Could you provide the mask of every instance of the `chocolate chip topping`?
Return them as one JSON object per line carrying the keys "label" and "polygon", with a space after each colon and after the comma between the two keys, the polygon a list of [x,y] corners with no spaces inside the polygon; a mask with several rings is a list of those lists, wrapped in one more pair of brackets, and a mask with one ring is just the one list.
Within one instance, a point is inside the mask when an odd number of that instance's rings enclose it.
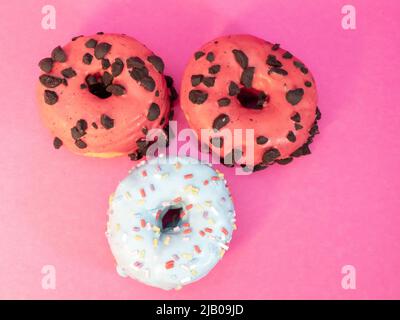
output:
{"label": "chocolate chip topping", "polygon": [[297,112],[295,113],[289,118],[295,122],[299,122],[301,121],[301,117],[299,113]]}
{"label": "chocolate chip topping", "polygon": [[228,98],[225,97],[218,100],[218,105],[221,107],[228,106],[230,104],[231,100]]}
{"label": "chocolate chip topping", "polygon": [[130,76],[135,80],[139,82],[140,81],[145,77],[148,76],[148,72],[147,68],[143,67],[140,68],[134,67],[133,68],[130,72]]}
{"label": "chocolate chip topping", "polygon": [[44,86],[48,88],[54,88],[61,84],[63,82],[61,78],[56,77],[49,75],[42,74],[39,78],[40,83]]}
{"label": "chocolate chip topping", "polygon": [[127,59],[126,62],[128,68],[143,68],[145,65],[144,61],[138,57],[131,57]]}
{"label": "chocolate chip topping", "polygon": [[94,50],[94,54],[97,59],[101,59],[105,57],[108,53],[110,50],[112,46],[109,43],[103,42],[97,44]]}
{"label": "chocolate chip topping", "polygon": [[196,86],[200,84],[201,83],[203,79],[203,75],[199,74],[195,75],[192,75],[191,78],[191,82],[192,86]]}
{"label": "chocolate chip topping", "polygon": [[107,87],[108,86],[112,83],[113,79],[113,77],[109,72],[105,71],[102,76],[102,81],[104,85],[105,86]]}
{"label": "chocolate chip topping", "polygon": [[305,81],[304,84],[306,87],[311,87],[312,85],[313,84],[309,81]]}
{"label": "chocolate chip topping", "polygon": [[98,126],[96,122],[92,122],[92,124],[91,124],[94,129],[98,129]]}
{"label": "chocolate chip topping", "polygon": [[159,117],[160,113],[160,109],[159,105],[155,103],[151,103],[151,104],[148,111],[147,118],[149,121],[153,121],[157,119]]}
{"label": "chocolate chip topping", "polygon": [[271,49],[271,50],[276,51],[280,48],[280,44],[277,43],[273,45]]}
{"label": "chocolate chip topping", "polygon": [[109,60],[110,59],[106,59],[104,58],[101,60],[102,68],[103,69],[105,70],[109,68],[111,64]]}
{"label": "chocolate chip topping", "polygon": [[88,48],[95,48],[97,44],[97,40],[93,39],[88,39],[90,40],[86,41],[85,46]]}
{"label": "chocolate chip topping", "polygon": [[286,52],[281,56],[285,59],[290,59],[294,56],[289,52],[288,51]]}
{"label": "chocolate chip topping", "polygon": [[292,106],[296,105],[301,101],[304,94],[304,90],[301,88],[297,88],[299,89],[289,90],[286,94],[286,99]]}
{"label": "chocolate chip topping", "polygon": [[87,147],[86,141],[85,143],[84,141],[80,139],[75,141],[75,145],[80,149],[83,149]]}
{"label": "chocolate chip topping", "polygon": [[116,58],[114,62],[111,66],[111,71],[113,76],[116,77],[121,74],[122,70],[123,72],[124,65],[123,61],[119,58]]}
{"label": "chocolate chip topping", "polygon": [[291,131],[289,131],[286,137],[287,137],[287,138],[290,142],[294,142],[296,141],[296,137],[294,133]]}
{"label": "chocolate chip topping", "polygon": [[215,60],[215,56],[213,52],[209,52],[206,57],[206,60],[210,62],[213,62]]}
{"label": "chocolate chip topping", "polygon": [[244,69],[246,69],[248,66],[248,58],[244,52],[240,50],[234,49],[233,48],[232,52],[234,56],[237,63]]}
{"label": "chocolate chip topping", "polygon": [[155,82],[153,78],[149,76],[144,76],[140,81],[140,85],[144,87],[147,90],[151,92],[154,91],[155,87]]}
{"label": "chocolate chip topping", "polygon": [[305,144],[296,150],[290,155],[293,157],[299,157],[305,155],[311,154],[311,152],[307,143]]}
{"label": "chocolate chip topping", "polygon": [[212,127],[213,129],[218,131],[219,130],[228,124],[230,120],[229,116],[226,114],[221,114],[215,118],[213,122]]}
{"label": "chocolate chip topping", "polygon": [[208,87],[213,87],[215,83],[215,77],[204,77],[202,81],[205,86]]}
{"label": "chocolate chip topping", "polygon": [[269,163],[273,161],[281,155],[278,149],[274,148],[272,148],[264,152],[262,159],[264,163]]}
{"label": "chocolate chip topping", "polygon": [[61,138],[55,137],[53,141],[53,145],[55,149],[59,149],[63,144],[62,140],[60,139]]}
{"label": "chocolate chip topping", "polygon": [[52,69],[53,65],[53,61],[52,58],[45,58],[41,60],[40,60],[39,64],[38,64],[41,70],[45,72],[45,73],[49,73]]}
{"label": "chocolate chip topping", "polygon": [[266,62],[266,64],[268,64],[270,66],[279,68],[282,67],[282,63],[278,60],[277,59],[275,55],[268,55]]}
{"label": "chocolate chip topping", "polygon": [[290,163],[291,161],[292,163],[293,158],[291,157],[283,159],[277,159],[276,162],[281,165],[285,165]]}
{"label": "chocolate chip topping", "polygon": [[104,32],[97,32],[96,34],[100,35],[104,35]]}
{"label": "chocolate chip topping", "polygon": [[79,38],[84,36],[82,35],[78,35],[80,36],[76,36],[71,39],[71,41],[75,41]]}
{"label": "chocolate chip topping", "polygon": [[168,89],[169,87],[170,89],[173,85],[173,78],[170,76],[167,75],[163,78],[165,78]]}
{"label": "chocolate chip topping", "polygon": [[197,51],[197,53],[196,51],[194,55],[195,59],[196,60],[197,60],[201,57],[205,55],[205,53],[201,51]]}
{"label": "chocolate chip topping", "polygon": [[192,103],[197,104],[201,104],[205,102],[206,101],[208,97],[208,93],[204,92],[200,90],[191,90],[189,93],[189,99]]}
{"label": "chocolate chip topping", "polygon": [[273,67],[271,68],[270,68],[268,72],[269,74],[272,73],[281,74],[279,75],[287,76],[288,74],[289,73],[285,70],[281,68]]}
{"label": "chocolate chip topping", "polygon": [[295,123],[294,128],[295,126],[295,130],[297,130],[297,131],[302,129],[303,127],[301,124],[297,123]]}
{"label": "chocolate chip topping", "polygon": [[100,122],[104,128],[108,130],[114,127],[114,119],[110,118],[108,115],[104,114],[102,114],[100,120]]}
{"label": "chocolate chip topping", "polygon": [[86,89],[87,87],[87,85],[83,83],[81,84],[80,85],[80,89]]}
{"label": "chocolate chip topping", "polygon": [[62,46],[58,46],[52,51],[51,56],[54,61],[61,62],[66,62],[67,58],[67,56],[64,51],[61,47]]}
{"label": "chocolate chip topping", "polygon": [[320,120],[321,118],[321,113],[318,107],[316,109],[316,120]]}
{"label": "chocolate chip topping", "polygon": [[93,57],[90,53],[86,53],[83,55],[82,62],[85,64],[90,65],[93,59]]}
{"label": "chocolate chip topping", "polygon": [[63,69],[61,72],[62,75],[66,78],[71,78],[77,75],[77,74],[74,70],[73,68],[69,67],[70,68]]}
{"label": "chocolate chip topping", "polygon": [[77,127],[79,131],[83,132],[87,130],[88,126],[86,121],[87,120],[81,119],[77,121],[76,126]]}
{"label": "chocolate chip topping", "polygon": [[110,84],[106,89],[106,91],[111,93],[116,96],[120,96],[126,94],[126,90],[122,85],[116,84]]}
{"label": "chocolate chip topping", "polygon": [[238,94],[240,92],[240,88],[239,87],[235,82],[231,81],[229,85],[228,91],[229,89],[229,94],[230,96],[234,96]]}
{"label": "chocolate chip topping", "polygon": [[163,73],[164,69],[164,64],[161,58],[155,55],[151,55],[153,56],[149,56],[147,59],[155,68],[159,73]]}
{"label": "chocolate chip topping", "polygon": [[220,65],[214,65],[212,66],[208,69],[208,72],[211,74],[216,74],[220,71],[221,67]]}
{"label": "chocolate chip topping", "polygon": [[253,67],[248,67],[242,71],[240,82],[247,88],[251,88],[252,87],[252,83],[255,70],[255,68]]}
{"label": "chocolate chip topping", "polygon": [[87,127],[88,129],[87,122],[83,119],[79,119],[81,120],[78,120],[75,126],[71,128],[71,135],[73,138],[73,139],[77,140],[84,136],[86,133]]}
{"label": "chocolate chip topping", "polygon": [[257,144],[262,145],[267,143],[268,142],[268,138],[264,136],[258,136],[256,139]]}
{"label": "chocolate chip topping", "polygon": [[44,93],[44,99],[45,103],[49,105],[53,105],[58,102],[58,94],[57,96],[56,92],[49,90],[45,90]]}
{"label": "chocolate chip topping", "polygon": [[223,143],[224,141],[223,137],[213,137],[210,139],[210,143],[214,146],[218,148],[222,148],[223,147]]}
{"label": "chocolate chip topping", "polygon": [[298,61],[294,61],[293,63],[296,67],[300,69],[300,70],[303,74],[307,74],[308,72],[308,70],[302,62]]}

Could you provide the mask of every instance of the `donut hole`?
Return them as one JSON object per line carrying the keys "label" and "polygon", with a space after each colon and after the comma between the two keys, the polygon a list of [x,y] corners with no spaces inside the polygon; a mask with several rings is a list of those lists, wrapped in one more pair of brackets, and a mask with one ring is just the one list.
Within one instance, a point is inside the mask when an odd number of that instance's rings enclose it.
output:
{"label": "donut hole", "polygon": [[264,105],[265,102],[268,101],[268,97],[263,91],[257,90],[253,88],[248,88],[242,87],[237,95],[237,98],[240,103],[242,107],[250,109],[262,109]]}
{"label": "donut hole", "polygon": [[162,222],[161,231],[164,232],[171,230],[181,224],[181,214],[183,210],[182,207],[170,207],[163,213],[161,221]]}
{"label": "donut hole", "polygon": [[89,92],[94,95],[101,99],[105,99],[109,98],[112,94],[112,93],[106,90],[107,87],[103,82],[102,78],[100,74],[96,74],[94,75],[89,75],[86,77],[86,81],[88,88]]}

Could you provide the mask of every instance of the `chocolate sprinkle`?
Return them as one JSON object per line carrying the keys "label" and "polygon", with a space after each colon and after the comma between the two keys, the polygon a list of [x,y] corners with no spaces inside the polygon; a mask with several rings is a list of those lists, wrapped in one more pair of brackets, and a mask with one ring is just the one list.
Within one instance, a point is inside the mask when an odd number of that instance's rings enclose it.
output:
{"label": "chocolate sprinkle", "polygon": [[173,78],[170,76],[166,75],[165,77],[166,83],[168,88],[171,88],[173,85]]}
{"label": "chocolate sprinkle", "polygon": [[53,141],[53,145],[55,149],[59,149],[63,144],[62,140],[60,139],[61,138],[55,137]]}
{"label": "chocolate sprinkle", "polygon": [[278,149],[274,148],[271,148],[264,153],[262,158],[264,163],[269,163],[273,161],[281,155]]}
{"label": "chocolate sprinkle", "polygon": [[101,60],[102,68],[103,69],[105,70],[109,68],[111,64],[110,63],[109,59],[102,58],[104,59]]}
{"label": "chocolate sprinkle", "polygon": [[197,60],[201,57],[205,55],[205,53],[201,51],[197,51],[197,53],[196,51],[194,55],[195,59],[196,60]]}
{"label": "chocolate sprinkle", "polygon": [[240,88],[239,87],[235,82],[231,81],[229,85],[229,94],[230,96],[234,96],[238,94],[240,92]]}
{"label": "chocolate sprinkle", "polygon": [[215,83],[215,77],[204,77],[202,83],[203,81],[203,84],[207,87],[213,87]]}
{"label": "chocolate sprinkle", "polygon": [[286,99],[292,106],[296,105],[301,101],[304,94],[304,90],[301,88],[297,88],[299,89],[289,90],[286,94]]}
{"label": "chocolate sprinkle", "polygon": [[153,78],[149,76],[144,76],[140,81],[141,86],[142,86],[147,90],[151,92],[154,91],[155,87],[155,82]]}
{"label": "chocolate sprinkle", "polygon": [[194,85],[194,87],[198,85],[202,82],[203,78],[203,75],[199,74],[195,75],[192,75],[191,78],[191,83],[193,87]]}
{"label": "chocolate sprinkle", "polygon": [[111,118],[105,114],[102,114],[100,120],[101,123],[104,128],[108,130],[114,127],[114,119]]}
{"label": "chocolate sprinkle", "polygon": [[66,78],[71,78],[77,75],[77,73],[72,69],[74,68],[68,67],[70,68],[63,69],[61,72],[62,75]]}
{"label": "chocolate sprinkle", "polygon": [[231,100],[228,98],[225,97],[218,100],[218,105],[221,107],[228,106],[230,104]]}
{"label": "chocolate sprinkle", "polygon": [[53,61],[52,58],[45,58],[41,60],[40,59],[39,65],[40,69],[46,73],[49,73],[52,69],[53,65]]}
{"label": "chocolate sprinkle", "polygon": [[143,68],[145,65],[144,61],[138,57],[131,57],[127,59],[126,62],[128,68]]}
{"label": "chocolate sprinkle", "polygon": [[279,49],[280,48],[280,44],[276,43],[278,44],[274,44],[271,49],[271,50],[275,51]]}
{"label": "chocolate sprinkle", "polygon": [[294,128],[295,126],[295,130],[297,130],[297,131],[302,129],[303,127],[301,124],[297,123],[295,123]]}
{"label": "chocolate sprinkle", "polygon": [[289,73],[285,70],[281,68],[273,67],[268,71],[269,75],[271,73],[275,73],[285,76],[289,75],[287,74]]}
{"label": "chocolate sprinkle", "polygon": [[215,56],[213,52],[209,52],[206,57],[206,60],[210,62],[213,62],[215,60]]}
{"label": "chocolate sprinkle", "polygon": [[55,76],[47,75],[44,74],[39,77],[40,83],[44,86],[48,88],[54,88],[61,84],[63,82],[61,78],[53,77]]}
{"label": "chocolate sprinkle", "polygon": [[258,136],[256,139],[257,144],[262,145],[267,143],[268,142],[268,138],[264,136]]}
{"label": "chocolate sprinkle", "polygon": [[78,148],[83,149],[87,147],[87,145],[84,141],[79,139],[80,140],[76,140],[75,143],[75,144]]}
{"label": "chocolate sprinkle", "polygon": [[251,88],[255,69],[254,67],[247,67],[242,73],[240,81],[246,88]]}
{"label": "chocolate sprinkle", "polygon": [[116,58],[114,62],[111,66],[111,71],[113,76],[116,77],[121,74],[124,67],[124,63],[123,62],[120,58]]}
{"label": "chocolate sprinkle", "polygon": [[286,52],[281,56],[285,59],[290,59],[294,56],[289,52],[288,51]]}
{"label": "chocolate sprinkle", "polygon": [[295,122],[299,122],[301,121],[301,117],[299,113],[297,111],[295,114],[290,117],[290,119],[294,121]]}
{"label": "chocolate sprinkle", "polygon": [[232,52],[234,56],[237,63],[244,69],[246,69],[248,66],[248,58],[244,52],[240,50],[234,49],[233,48]]}
{"label": "chocolate sprinkle", "polygon": [[304,84],[306,87],[311,87],[312,85],[313,84],[309,81],[305,81]]}
{"label": "chocolate sprinkle", "polygon": [[116,84],[110,84],[106,89],[106,91],[111,93],[116,96],[120,96],[126,94],[126,90],[122,85]]}
{"label": "chocolate sprinkle", "polygon": [[220,71],[221,67],[220,65],[214,65],[212,66],[208,69],[208,72],[211,74],[216,74]]}
{"label": "chocolate sprinkle", "polygon": [[64,51],[61,47],[62,46],[58,46],[52,51],[51,56],[54,61],[61,62],[66,62],[67,58],[67,57]]}
{"label": "chocolate sprinkle", "polygon": [[294,142],[296,141],[296,137],[294,133],[291,131],[289,131],[286,137],[290,142]]}
{"label": "chocolate sprinkle", "polygon": [[228,115],[226,114],[221,114],[215,118],[213,122],[212,127],[213,129],[218,131],[219,130],[225,126],[230,122],[230,119]]}
{"label": "chocolate sprinkle", "polygon": [[56,92],[49,90],[45,90],[44,93],[44,99],[45,103],[49,105],[53,105],[58,102],[58,94],[57,96]]}
{"label": "chocolate sprinkle", "polygon": [[222,148],[223,147],[223,143],[224,141],[223,137],[213,137],[210,139],[210,143],[214,146],[218,148]]}
{"label": "chocolate sprinkle", "polygon": [[205,102],[206,101],[208,97],[208,93],[204,92],[200,90],[191,90],[189,93],[189,99],[192,103],[197,104],[201,104]]}
{"label": "chocolate sprinkle", "polygon": [[[108,86],[112,83],[113,79],[113,77],[109,72],[105,71],[103,74],[102,79],[104,86]],[[110,90],[109,92],[111,92]]]}
{"label": "chocolate sprinkle", "polygon": [[282,67],[282,63],[278,60],[277,60],[275,55],[268,55],[266,62],[266,64],[270,65],[270,66],[278,68]]}
{"label": "chocolate sprinkle", "polygon": [[147,59],[155,68],[159,73],[163,73],[164,69],[164,64],[161,58],[155,55],[151,55],[153,56],[149,56]]}
{"label": "chocolate sprinkle", "polygon": [[299,157],[305,155],[311,154],[311,152],[309,148],[308,143],[305,144],[296,150],[290,155],[293,157]]}
{"label": "chocolate sprinkle", "polygon": [[82,62],[85,64],[90,65],[93,59],[93,57],[90,53],[86,53],[83,55]]}
{"label": "chocolate sprinkle", "polygon": [[159,105],[153,102],[150,106],[148,111],[147,118],[149,121],[153,121],[157,119],[158,118],[160,114],[160,110]]}
{"label": "chocolate sprinkle", "polygon": [[97,59],[101,59],[105,57],[106,55],[110,50],[112,46],[109,43],[103,42],[97,44],[94,50],[94,54]]}
{"label": "chocolate sprinkle", "polygon": [[97,40],[93,39],[89,39],[85,44],[86,47],[89,48],[95,48],[97,44]]}

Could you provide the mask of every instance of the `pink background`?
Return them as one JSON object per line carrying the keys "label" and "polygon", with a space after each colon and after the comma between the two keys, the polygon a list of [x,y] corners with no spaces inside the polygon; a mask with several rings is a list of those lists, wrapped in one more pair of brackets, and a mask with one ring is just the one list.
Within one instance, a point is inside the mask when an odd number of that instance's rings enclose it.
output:
{"label": "pink background", "polygon": [[[16,1],[0,1],[1,76],[0,171],[0,298],[33,298],[216,299],[337,298],[400,298],[400,196],[400,137],[399,36],[400,18],[398,1],[350,0],[357,10],[357,30],[346,31],[341,28],[341,8],[347,1],[304,0],[282,1],[204,1],[55,1]],[[107,198],[132,165],[126,158],[103,160],[75,156],[64,149],[54,151],[51,137],[39,120],[34,98],[34,89],[39,73],[36,63],[58,44],[64,44],[73,36],[98,31],[126,33],[145,43],[165,60],[168,71],[179,85],[184,67],[191,54],[206,41],[223,34],[248,33],[279,43],[305,61],[317,80],[320,98],[319,105],[323,115],[320,125],[321,133],[312,145],[312,155],[297,160],[285,167],[277,165],[251,176],[235,176],[232,170],[224,167],[235,201],[239,228],[225,257],[206,278],[179,291],[164,292],[117,276],[113,260],[104,235],[106,219]],[[341,286],[341,267],[348,263],[357,268],[357,290],[343,290]],[[41,29],[41,7],[46,4],[55,5],[57,12],[57,30]],[[41,285],[41,267],[50,264],[57,269],[57,290],[42,290]],[[183,128],[187,125],[177,105],[177,118]]]}

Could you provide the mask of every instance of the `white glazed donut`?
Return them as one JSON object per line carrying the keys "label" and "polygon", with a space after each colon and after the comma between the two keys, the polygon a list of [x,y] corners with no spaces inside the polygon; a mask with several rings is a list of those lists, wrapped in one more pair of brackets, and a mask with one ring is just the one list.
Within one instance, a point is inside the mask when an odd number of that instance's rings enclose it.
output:
{"label": "white glazed donut", "polygon": [[179,289],[184,285],[197,281],[208,273],[222,257],[228,246],[235,228],[235,213],[230,194],[222,174],[217,172],[208,165],[202,164],[197,160],[185,157],[160,157],[139,163],[120,184],[110,199],[109,217],[106,235],[117,264],[117,272],[122,276],[128,276],[148,285],[168,290]]}

